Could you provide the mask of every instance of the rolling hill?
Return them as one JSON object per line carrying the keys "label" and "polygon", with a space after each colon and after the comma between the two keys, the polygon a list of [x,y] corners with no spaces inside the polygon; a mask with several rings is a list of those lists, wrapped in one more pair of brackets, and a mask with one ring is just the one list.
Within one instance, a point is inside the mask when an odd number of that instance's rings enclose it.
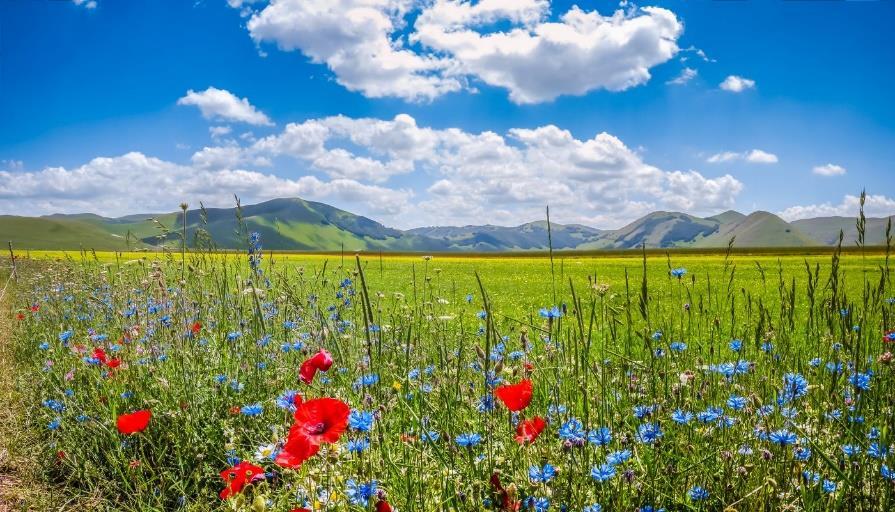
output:
{"label": "rolling hill", "polygon": [[[329,251],[347,250],[428,252],[465,251],[485,252],[545,250],[549,247],[546,221],[537,221],[511,227],[490,225],[421,227],[403,231],[322,203],[286,197],[242,207],[240,211],[246,230],[260,232],[265,248],[279,250]],[[651,248],[704,248],[725,247],[734,236],[736,247],[802,247],[835,245],[841,229],[845,234],[845,243],[852,245],[858,236],[854,218],[832,217],[799,220],[789,223],[772,213],[760,211],[745,215],[734,210],[703,218],[683,213],[658,211],[649,214],[617,230],[602,230],[576,224],[551,224],[552,247],[557,250],[631,249],[645,245]],[[0,240],[9,240],[19,249],[68,249],[125,250],[179,247],[182,212],[108,218],[89,213],[69,215],[58,214],[41,217],[0,216]],[[240,248],[244,246],[235,207],[186,211],[187,245],[194,245],[202,229],[218,248]],[[866,244],[884,244],[887,218],[868,218]]]}

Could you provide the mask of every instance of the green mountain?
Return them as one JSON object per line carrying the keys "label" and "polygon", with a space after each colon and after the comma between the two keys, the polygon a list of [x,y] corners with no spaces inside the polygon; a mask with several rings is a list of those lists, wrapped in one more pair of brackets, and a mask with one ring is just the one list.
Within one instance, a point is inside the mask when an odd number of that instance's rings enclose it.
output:
{"label": "green mountain", "polygon": [[[446,245],[436,240],[407,233],[387,227],[366,217],[358,216],[325,204],[295,198],[273,200],[240,208],[247,231],[258,231],[261,235],[265,248],[281,250],[328,250],[439,251],[448,250]],[[133,215],[119,218],[107,218],[91,214],[55,215],[36,218],[6,216],[0,218],[0,237],[13,242],[14,247],[34,249],[62,249],[93,248],[100,250],[146,249],[164,246],[179,246],[182,227],[182,212],[162,214]],[[201,229],[208,233],[215,244],[222,248],[236,248],[244,245],[238,233],[237,208],[209,208],[203,213],[199,210],[187,210],[186,237],[189,246],[195,245],[197,232]]]}
{"label": "green mountain", "polygon": [[[322,203],[292,198],[273,200],[240,208],[216,208],[186,211],[186,236],[189,246],[195,245],[199,232],[206,233],[218,248],[239,248],[245,246],[238,231],[238,212],[247,230],[260,232],[265,248],[279,250],[334,251],[342,250],[438,252],[443,251],[471,251],[480,252],[546,250],[549,246],[547,224],[544,220],[511,227],[500,226],[424,227],[403,231],[387,227],[375,221]],[[601,230],[577,224],[550,224],[550,237],[554,250],[630,249],[645,245],[651,248],[696,247],[725,247],[735,236],[735,247],[798,247],[835,245],[841,229],[845,234],[845,244],[852,244],[858,236],[854,218],[832,217],[800,220],[788,223],[776,215],[761,211],[746,215],[731,210],[702,219],[682,212],[652,212],[619,229]],[[0,240],[10,240],[18,249],[94,249],[99,250],[154,249],[162,246],[179,247],[183,221],[182,212],[146,214],[109,218],[87,213],[38,217],[0,216]],[[884,244],[887,218],[867,218],[866,244]]]}
{"label": "green mountain", "polygon": [[411,229],[407,233],[437,240],[447,245],[449,250],[463,250],[479,252],[509,250],[548,250],[550,239],[554,249],[575,249],[600,238],[605,232],[597,229],[575,224],[566,225],[551,224],[549,238],[546,221],[537,221],[514,227],[508,227],[489,225],[482,226],[444,227],[426,227]]}
{"label": "green mountain", "polygon": [[707,236],[693,241],[691,246],[698,247],[726,247],[730,240],[735,237],[735,247],[806,247],[823,245],[775,215],[764,211],[759,211],[733,221],[719,224],[717,231]]}
{"label": "green mountain", "polygon": [[[844,235],[843,245],[852,245],[856,243],[858,238],[858,232],[855,218],[847,217],[819,217],[821,218],[804,219],[791,222],[791,224],[804,233],[821,242],[825,245],[836,245],[841,230]],[[891,220],[895,225],[895,216],[880,218],[867,218],[865,229],[865,244],[870,245],[885,245],[887,223]],[[893,226],[892,236],[895,236],[895,226]]]}

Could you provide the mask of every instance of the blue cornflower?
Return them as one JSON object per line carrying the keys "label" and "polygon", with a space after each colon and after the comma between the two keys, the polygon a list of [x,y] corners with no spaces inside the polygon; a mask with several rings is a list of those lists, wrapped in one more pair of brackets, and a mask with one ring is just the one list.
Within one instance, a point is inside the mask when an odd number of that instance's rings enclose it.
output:
{"label": "blue cornflower", "polygon": [[359,377],[355,381],[353,385],[355,389],[362,387],[367,387],[375,385],[379,382],[379,378],[378,374],[369,374]]}
{"label": "blue cornflower", "polygon": [[349,426],[356,431],[364,432],[368,432],[371,430],[374,420],[374,415],[372,412],[364,411],[352,410],[349,416]]}
{"label": "blue cornflower", "polygon": [[554,478],[556,474],[555,468],[549,464],[545,464],[542,468],[535,465],[530,466],[528,471],[529,479],[534,483],[544,483],[548,482]]}
{"label": "blue cornflower", "polygon": [[347,480],[346,495],[351,504],[363,507],[369,506],[369,500],[376,494],[378,482],[374,480],[367,483],[359,483],[352,479]]}
{"label": "blue cornflower", "polygon": [[39,344],[39,349],[44,350],[48,350],[50,345],[49,344],[48,342],[43,342]]}
{"label": "blue cornflower", "polygon": [[735,340],[730,341],[729,346],[730,349],[735,352],[740,352],[742,349],[742,341],[738,339],[733,339]]}
{"label": "blue cornflower", "polygon": [[868,456],[879,459],[884,459],[888,454],[888,449],[882,446],[878,442],[874,442],[869,445],[867,452]]}
{"label": "blue cornflower", "polygon": [[727,407],[736,411],[741,411],[746,407],[747,403],[747,398],[735,395],[731,395],[726,402]]}
{"label": "blue cornflower", "polygon": [[784,429],[780,429],[770,433],[768,437],[769,440],[774,443],[783,446],[792,445],[797,441],[797,437],[795,433],[793,433],[788,430]]}
{"label": "blue cornflower", "polygon": [[240,413],[246,416],[257,416],[263,413],[263,406],[259,403],[244,405],[240,408]]}
{"label": "blue cornflower", "polygon": [[808,364],[813,368],[815,368],[819,367],[822,363],[822,359],[818,357],[814,357],[816,358],[811,359]]}
{"label": "blue cornflower", "polygon": [[420,437],[422,441],[429,442],[435,442],[440,438],[440,434],[436,431],[432,430],[430,431],[423,431]]}
{"label": "blue cornflower", "polygon": [[276,405],[280,408],[290,411],[294,412],[296,408],[294,402],[298,392],[294,390],[287,390],[277,397],[276,401]]}
{"label": "blue cornflower", "polygon": [[539,315],[544,318],[551,319],[559,318],[563,316],[562,312],[557,306],[553,306],[550,308],[540,308]]}
{"label": "blue cornflower", "polygon": [[535,512],[545,512],[549,509],[550,505],[549,499],[544,497],[528,497],[525,501],[525,505],[527,510],[531,510]]}
{"label": "blue cornflower", "polygon": [[829,480],[824,479],[826,480],[823,480],[822,488],[824,492],[829,494],[835,492],[837,489],[837,483]]}
{"label": "blue cornflower", "polygon": [[702,423],[712,423],[718,421],[723,415],[723,410],[719,407],[710,406],[705,410],[701,412],[697,413],[697,419]]}
{"label": "blue cornflower", "polygon": [[882,477],[891,481],[895,482],[895,469],[891,469],[885,464],[880,465],[880,473]]}
{"label": "blue cornflower", "polygon": [[870,389],[871,374],[867,373],[853,373],[849,378],[849,383],[857,389],[859,390],[866,391]]}
{"label": "blue cornflower", "polygon": [[845,456],[850,457],[861,453],[861,447],[854,445],[843,445],[841,448]]}
{"label": "blue cornflower", "polygon": [[50,430],[57,430],[61,425],[61,420],[58,418],[54,419],[48,423],[47,428]]}
{"label": "blue cornflower", "polygon": [[686,268],[681,267],[679,268],[675,268],[671,270],[670,269],[670,274],[674,277],[681,279],[687,272]]}
{"label": "blue cornflower", "polygon": [[234,341],[242,336],[242,333],[239,331],[232,331],[234,332],[229,332],[227,335],[227,340],[230,341]]}
{"label": "blue cornflower", "polygon": [[597,467],[593,467],[590,474],[593,479],[601,483],[609,480],[615,476],[615,467],[607,463]]}
{"label": "blue cornflower", "polygon": [[69,330],[66,330],[59,334],[58,337],[59,340],[64,343],[68,341],[73,335],[73,331]]}
{"label": "blue cornflower", "polygon": [[612,438],[612,434],[610,429],[606,427],[602,427],[597,429],[591,430],[587,435],[587,439],[589,442],[598,446],[606,446],[611,442]]}
{"label": "blue cornflower", "polygon": [[638,405],[633,408],[633,412],[636,418],[641,419],[653,413],[656,407],[655,405]]}
{"label": "blue cornflower", "polygon": [[481,413],[493,411],[495,408],[495,401],[493,395],[488,394],[480,398],[479,403],[477,407],[477,411]]}
{"label": "blue cornflower", "polygon": [[693,420],[694,416],[692,412],[682,410],[678,409],[673,412],[670,418],[677,423],[682,424],[687,424]]}
{"label": "blue cornflower", "polygon": [[795,373],[787,373],[784,377],[784,386],[778,401],[781,403],[786,403],[806,395],[808,391],[808,382],[802,375]]}
{"label": "blue cornflower", "polygon": [[696,501],[701,501],[707,499],[709,496],[709,492],[705,489],[699,486],[694,486],[689,490],[688,494],[691,500]]}
{"label": "blue cornflower", "polygon": [[663,435],[658,423],[645,423],[638,426],[637,439],[638,441],[645,444],[652,444],[659,440]]}
{"label": "blue cornflower", "polygon": [[612,466],[616,466],[622,464],[630,459],[632,455],[632,451],[626,449],[624,450],[618,450],[611,453],[607,455],[606,463]]}
{"label": "blue cornflower", "polygon": [[346,447],[349,452],[354,453],[358,453],[362,452],[367,449],[370,445],[370,441],[364,438],[365,439],[350,440],[346,443]]}
{"label": "blue cornflower", "polygon": [[684,342],[676,341],[671,343],[669,347],[672,351],[679,352],[686,350],[687,346]]}
{"label": "blue cornflower", "polygon": [[583,426],[580,420],[573,418],[560,425],[559,436],[561,440],[576,441],[582,441],[585,437],[585,433],[583,429]]}
{"label": "blue cornflower", "polygon": [[835,374],[841,373],[843,369],[843,366],[841,362],[835,362],[831,361],[825,364],[825,368],[827,372]]}
{"label": "blue cornflower", "polygon": [[600,504],[594,503],[594,504],[586,506],[582,509],[582,512],[602,512],[602,507]]}
{"label": "blue cornflower", "polygon": [[793,456],[795,460],[800,461],[806,461],[810,458],[812,453],[809,447],[795,447],[793,450]]}
{"label": "blue cornflower", "polygon": [[60,413],[65,410],[65,405],[61,402],[54,399],[47,399],[43,401],[43,406],[47,407],[55,412]]}
{"label": "blue cornflower", "polygon": [[480,443],[482,439],[480,435],[476,433],[465,433],[458,435],[455,439],[457,445],[461,446],[466,448],[473,447]]}

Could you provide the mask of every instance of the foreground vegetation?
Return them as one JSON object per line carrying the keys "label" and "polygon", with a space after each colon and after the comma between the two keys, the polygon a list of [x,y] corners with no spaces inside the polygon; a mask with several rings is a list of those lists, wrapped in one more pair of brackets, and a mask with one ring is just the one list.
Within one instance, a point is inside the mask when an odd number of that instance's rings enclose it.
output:
{"label": "foreground vegetation", "polygon": [[259,238],[246,236],[247,256],[201,252],[148,255],[83,255],[19,258],[12,340],[24,393],[25,429],[41,436],[29,450],[49,481],[108,509],[267,510],[494,510],[807,509],[890,510],[895,502],[892,348],[895,308],[888,252],[802,256],[667,255],[642,258],[462,258],[302,256],[264,257]]}

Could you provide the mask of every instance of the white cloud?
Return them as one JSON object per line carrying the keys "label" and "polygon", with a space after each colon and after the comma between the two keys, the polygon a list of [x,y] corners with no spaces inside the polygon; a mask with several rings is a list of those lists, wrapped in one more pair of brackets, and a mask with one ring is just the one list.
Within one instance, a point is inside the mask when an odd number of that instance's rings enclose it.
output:
{"label": "white cloud", "polygon": [[[603,227],[617,227],[653,210],[680,210],[701,215],[732,207],[743,185],[730,175],[710,178],[692,170],[663,170],[648,163],[616,137],[605,132],[582,140],[556,125],[509,129],[505,134],[422,127],[409,115],[401,114],[390,120],[336,116],[288,124],[278,133],[242,146],[229,139],[225,145],[206,147],[194,154],[189,165],[165,161],[138,153],[95,159],[75,169],[53,167],[33,172],[0,172],[0,209],[33,214],[86,211],[116,215],[145,211],[171,211],[182,200],[194,205],[200,199],[210,206],[228,206],[234,193],[245,199],[246,204],[276,197],[298,196],[326,202],[400,228],[436,224],[502,223],[515,224],[543,217],[543,208],[549,204],[557,222],[577,222]],[[294,179],[276,175],[276,169],[297,169],[306,174]],[[250,170],[271,165],[270,173]],[[412,172],[413,178],[398,178]]]}
{"label": "white cloud", "polygon": [[710,163],[724,163],[734,161],[745,161],[750,163],[763,164],[770,164],[777,163],[778,159],[777,155],[758,149],[751,149],[753,150],[742,152],[735,152],[727,151],[711,155],[706,161]]}
{"label": "white cloud", "polygon": [[812,172],[815,174],[823,176],[834,176],[843,175],[847,172],[845,168],[841,166],[829,163],[827,164],[813,167]]}
{"label": "white cloud", "polygon": [[748,89],[751,89],[755,87],[755,81],[750,79],[745,78],[734,75],[729,75],[719,86],[721,89],[729,92],[738,93]]}
{"label": "white cloud", "polygon": [[[672,11],[655,7],[619,10],[608,16],[574,7],[551,21],[549,0],[484,0],[474,3],[458,0],[435,0],[427,3],[413,0],[274,0],[252,15],[246,26],[254,41],[274,43],[283,51],[300,51],[314,62],[327,65],[341,85],[370,97],[397,97],[412,101],[427,100],[468,87],[470,78],[508,90],[514,103],[534,103],[548,101],[562,95],[581,95],[596,89],[619,91],[648,82],[651,68],[672,58],[678,51],[677,41],[684,27]],[[414,19],[412,28],[407,26],[408,19]]]}
{"label": "white cloud", "polygon": [[206,119],[223,120],[248,123],[248,124],[269,126],[273,124],[269,118],[249,103],[248,99],[244,98],[240,99],[229,91],[209,86],[205,91],[197,92],[190,89],[184,97],[178,99],[177,104],[197,106]]}
{"label": "white cloud", "polygon": [[94,0],[72,0],[75,5],[84,7],[86,9],[95,9],[97,6],[97,2]]}
{"label": "white cloud", "polygon": [[[779,213],[782,218],[789,221],[807,218],[835,216],[857,217],[860,206],[860,197],[853,195],[846,195],[839,204],[825,203],[790,207]],[[865,202],[865,216],[870,217],[885,217],[895,214],[895,199],[882,195],[868,195]]]}
{"label": "white cloud", "polygon": [[685,67],[679,75],[675,78],[666,82],[667,84],[674,85],[683,85],[687,83],[698,75],[698,71],[696,69]]}
{"label": "white cloud", "polygon": [[133,152],[121,156],[96,158],[77,168],[49,167],[41,171],[13,174],[0,170],[0,209],[8,213],[36,215],[60,212],[91,212],[113,216],[137,213],[174,211],[181,200],[195,205],[200,200],[208,206],[224,207],[233,206],[233,194],[240,196],[246,204],[281,197],[299,197],[336,203],[371,214],[398,215],[406,209],[413,194],[408,190],[377,187],[345,179],[325,181],[311,175],[293,179],[241,169],[207,170],[181,165]]}
{"label": "white cloud", "polygon": [[[542,0],[512,2],[492,1],[473,4],[451,0],[438,0],[417,18],[411,39],[435,50],[449,54],[457,62],[460,72],[474,76],[488,84],[509,90],[511,100],[517,103],[537,103],[551,100],[561,95],[581,95],[596,89],[620,91],[645,83],[650,79],[650,68],[670,60],[678,51],[677,40],[684,27],[672,11],[651,7],[628,13],[620,10],[609,16],[573,7],[556,21],[545,20],[550,3]],[[507,31],[481,33],[480,28],[499,21],[508,21],[518,26]]]}
{"label": "white cloud", "polygon": [[392,37],[404,25],[403,18],[411,4],[409,0],[273,0],[267,7],[252,16],[247,25],[251,37],[257,42],[273,42],[283,51],[299,50],[316,63],[326,64],[335,74],[338,82],[350,90],[359,91],[369,97],[393,96],[410,100],[427,100],[461,88],[461,81],[444,73],[450,63],[440,57],[420,55],[405,47],[399,38]]}
{"label": "white cloud", "polygon": [[223,125],[225,126],[209,126],[209,133],[211,137],[215,139],[223,137],[230,134],[232,132],[232,128],[229,126]]}

